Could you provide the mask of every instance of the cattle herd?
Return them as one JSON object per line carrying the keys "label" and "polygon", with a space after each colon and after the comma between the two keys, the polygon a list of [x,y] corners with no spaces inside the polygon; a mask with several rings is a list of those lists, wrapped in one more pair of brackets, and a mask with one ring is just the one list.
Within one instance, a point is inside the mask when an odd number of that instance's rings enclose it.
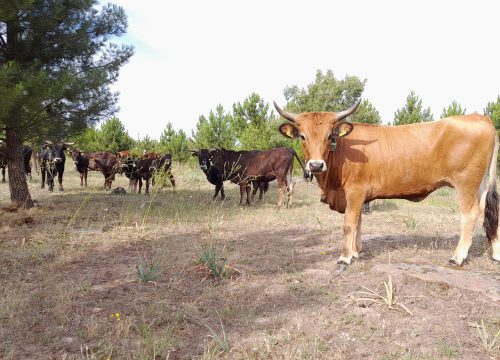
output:
{"label": "cattle herd", "polygon": [[[277,207],[281,206],[284,197],[287,196],[287,207],[291,207],[294,184],[292,180],[292,174],[294,159],[298,160],[305,177],[309,177],[303,164],[293,148],[278,148],[261,151],[235,151],[221,148],[189,150],[198,160],[200,169],[205,173],[207,180],[215,186],[214,200],[220,192],[221,200],[225,199],[223,182],[228,180],[240,186],[240,204],[249,204],[259,190],[259,201],[269,187],[269,182],[277,180],[279,192]],[[104,177],[104,189],[110,189],[117,173],[125,175],[129,180],[129,191],[141,193],[143,184],[145,181],[145,194],[149,194],[150,183],[154,186],[155,182],[168,180],[175,189],[175,179],[171,171],[172,165],[172,154],[162,154],[144,151],[141,156],[134,155],[128,151],[122,151],[115,153],[106,151],[100,152],[85,152],[72,148],[73,143],[54,143],[47,141],[42,145],[38,158],[40,163],[41,181],[41,188],[44,188],[46,182],[49,191],[53,191],[56,177],[59,185],[59,191],[64,191],[63,184],[63,176],[65,168],[66,157],[65,152],[70,155],[80,176],[80,185],[86,187],[88,171],[100,171]],[[32,155],[32,149],[24,144],[21,150],[25,165],[26,174],[31,176],[30,159]],[[0,148],[0,164],[2,168],[3,182],[5,182],[6,151],[4,142]]]}
{"label": "cattle herd", "polygon": [[[209,182],[215,186],[214,200],[219,194],[225,199],[223,182],[228,180],[240,186],[240,204],[249,204],[259,190],[260,200],[272,181],[277,180],[279,191],[276,207],[280,207],[287,195],[287,207],[291,206],[294,187],[292,172],[294,160],[298,160],[306,180],[315,177],[321,190],[320,200],[334,210],[344,214],[342,251],[337,263],[340,270],[344,270],[361,253],[361,217],[369,202],[378,199],[406,199],[412,201],[421,201],[438,188],[448,186],[456,189],[461,220],[460,239],[450,262],[460,267],[467,257],[475,224],[480,214],[484,214],[484,229],[492,247],[492,259],[500,262],[500,245],[498,221],[499,205],[496,183],[499,143],[498,136],[490,118],[479,114],[456,116],[433,122],[394,126],[354,124],[344,120],[360,105],[358,100],[351,108],[340,112],[310,112],[295,114],[284,111],[275,103],[276,110],[287,122],[278,127],[281,134],[288,138],[300,140],[304,154],[305,166],[292,148],[278,148],[261,151],[236,151],[219,148],[190,150]],[[149,183],[168,178],[175,189],[171,155],[144,152],[141,156],[134,156],[126,151],[116,153],[104,152],[86,153],[70,148],[71,144],[46,142],[42,147],[40,155],[43,188],[46,177],[49,190],[53,191],[54,179],[57,174],[61,192],[65,158],[65,151],[69,151],[78,171],[81,175],[81,186],[86,186],[88,170],[98,170],[104,175],[104,188],[110,188],[116,173],[123,174],[130,180],[129,191],[140,191],[145,180],[145,194],[149,193]],[[29,162],[32,150],[24,145],[20,150],[24,158],[26,174],[31,174]],[[0,164],[5,182],[5,144],[0,145]]]}

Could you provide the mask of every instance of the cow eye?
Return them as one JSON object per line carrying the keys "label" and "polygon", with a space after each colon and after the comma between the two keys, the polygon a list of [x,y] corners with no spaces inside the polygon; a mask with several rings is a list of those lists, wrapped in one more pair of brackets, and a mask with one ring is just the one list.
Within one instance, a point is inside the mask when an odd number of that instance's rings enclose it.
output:
{"label": "cow eye", "polygon": [[302,134],[300,134],[300,139],[303,141],[305,141],[305,136]]}

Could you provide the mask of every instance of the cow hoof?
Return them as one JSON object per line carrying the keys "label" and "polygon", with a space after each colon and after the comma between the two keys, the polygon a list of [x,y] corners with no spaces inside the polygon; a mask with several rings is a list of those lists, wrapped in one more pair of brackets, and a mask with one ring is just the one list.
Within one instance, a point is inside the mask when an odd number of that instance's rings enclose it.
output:
{"label": "cow hoof", "polygon": [[342,262],[341,262],[337,264],[337,272],[343,272],[347,270],[347,264],[346,264]]}
{"label": "cow hoof", "polygon": [[449,259],[448,263],[454,266],[461,267],[465,262],[465,260],[460,263],[456,260],[456,259],[453,258]]}
{"label": "cow hoof", "polygon": [[59,192],[64,192],[64,190],[61,186],[61,188],[59,188]]}

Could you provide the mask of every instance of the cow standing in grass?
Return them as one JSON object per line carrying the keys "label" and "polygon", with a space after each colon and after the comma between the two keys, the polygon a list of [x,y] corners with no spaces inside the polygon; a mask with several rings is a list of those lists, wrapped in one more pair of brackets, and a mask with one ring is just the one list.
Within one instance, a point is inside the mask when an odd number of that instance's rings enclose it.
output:
{"label": "cow standing in grass", "polygon": [[52,193],[54,186],[54,179],[57,175],[59,186],[59,190],[60,192],[64,191],[62,183],[63,183],[63,176],[65,168],[65,152],[72,143],[61,143],[53,144],[50,142],[46,142],[42,147],[40,155],[41,183],[41,188],[45,188],[45,179],[47,179],[48,190]]}
{"label": "cow standing in grass", "polygon": [[353,258],[358,258],[361,250],[361,208],[364,203],[376,199],[396,198],[419,202],[439,187],[448,186],[457,190],[461,222],[460,239],[450,262],[461,267],[467,257],[475,223],[479,215],[484,212],[484,228],[492,246],[492,258],[500,262],[500,241],[498,231],[498,195],[496,191],[496,168],[499,143],[497,133],[489,117],[476,114],[447,118],[433,122],[396,126],[382,126],[348,122],[344,119],[356,110],[359,101],[349,109],[341,112],[311,112],[292,114],[284,111],[275,103],[275,107],[279,114],[289,122],[281,125],[279,131],[286,137],[300,140],[303,147],[307,170],[314,174],[323,193],[322,200],[332,209],[344,214],[344,238],[341,255],[338,260],[339,270],[344,270]]}
{"label": "cow standing in grass", "polygon": [[173,162],[171,153],[166,153],[162,155],[158,155],[153,161],[152,165],[153,169],[152,184],[154,186],[158,186],[162,187],[165,186],[166,178],[168,178],[174,190],[176,185],[175,183],[175,179],[171,171]]}
{"label": "cow standing in grass", "polygon": [[[224,185],[225,180],[223,171],[219,170],[214,166],[212,166],[212,159],[218,149],[200,149],[198,150],[190,150],[193,156],[198,158],[199,166],[206,176],[207,180],[212,184],[215,185],[215,192],[213,198],[214,201],[220,192],[222,200],[225,200]],[[253,191],[252,190],[251,200],[253,200],[258,190],[259,192],[259,200],[262,200],[264,193],[268,191],[269,187],[269,181],[257,181],[252,181]],[[258,152],[257,150],[252,152]]]}
{"label": "cow standing in grass", "polygon": [[83,186],[87,187],[87,178],[88,174],[89,160],[88,155],[83,152],[79,150],[72,149],[70,152],[71,154],[72,159],[76,167],[76,169],[80,175],[81,182],[81,186]]}
{"label": "cow standing in grass", "polygon": [[95,171],[99,171],[103,174],[104,178],[104,189],[111,189],[112,183],[114,181],[116,172],[118,172],[120,164],[116,155],[110,152],[97,152],[89,154],[89,169]]}
{"label": "cow standing in grass", "polygon": [[277,209],[281,207],[285,193],[288,196],[287,207],[291,207],[294,183],[292,181],[292,174],[294,158],[298,160],[304,172],[304,177],[307,178],[307,176],[302,163],[293,149],[289,148],[278,148],[261,151],[236,151],[223,149],[215,149],[211,154],[211,164],[220,172],[222,172],[224,180],[228,180],[240,186],[240,205],[245,204],[250,205],[250,185],[254,182],[269,182],[277,179],[279,190],[279,195],[276,205]]}

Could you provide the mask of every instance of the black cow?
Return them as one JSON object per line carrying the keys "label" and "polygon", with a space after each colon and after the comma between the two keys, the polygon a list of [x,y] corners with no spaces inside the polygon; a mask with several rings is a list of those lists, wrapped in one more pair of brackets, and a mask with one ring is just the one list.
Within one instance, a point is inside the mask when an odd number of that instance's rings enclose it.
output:
{"label": "black cow", "polygon": [[81,185],[87,187],[87,178],[88,174],[89,160],[88,155],[78,150],[71,150],[71,156],[76,167],[76,170],[80,173]]}
{"label": "black cow", "polygon": [[[32,154],[32,148],[27,145],[22,145],[20,151],[22,155],[24,164],[25,174],[31,179],[31,170],[30,161]],[[2,141],[0,144],[0,167],[2,170],[2,178],[1,182],[4,183],[6,182],[5,175],[5,171],[7,164],[7,157],[6,144]]]}
{"label": "black cow", "polygon": [[100,170],[104,177],[104,189],[108,188],[111,189],[112,182],[115,178],[115,173],[119,171],[120,164],[119,160],[116,155],[110,152],[98,152],[89,154],[89,163],[88,168],[93,171]]}
{"label": "black cow", "polygon": [[119,165],[118,172],[125,175],[129,180],[129,192],[135,192],[136,190],[139,178],[139,174],[136,170],[136,163],[138,159],[134,156],[128,154],[128,152],[125,154],[118,154],[119,160]]}
{"label": "black cow", "polygon": [[211,184],[215,185],[215,192],[213,198],[214,200],[220,192],[221,194],[221,199],[224,201],[225,197],[223,185],[224,177],[223,172],[212,166],[212,158],[215,152],[215,149],[201,149],[199,150],[190,150],[192,153],[192,155],[198,158],[199,164],[200,169],[205,173],[207,179]]}
{"label": "black cow", "polygon": [[161,187],[163,187],[167,177],[175,191],[175,180],[173,175],[171,171],[173,161],[172,160],[172,155],[168,153],[165,154],[160,156],[154,159],[152,165],[153,169],[152,185],[155,186],[155,183],[161,182]]}
{"label": "black cow", "polygon": [[62,183],[66,157],[65,156],[65,151],[71,143],[62,143],[54,144],[47,142],[42,147],[40,155],[41,165],[40,164],[41,172],[41,188],[45,188],[45,179],[47,175],[47,179],[48,190],[52,193],[54,186],[54,178],[57,174],[59,186],[59,192],[64,191]]}
{"label": "black cow", "polygon": [[153,163],[155,159],[151,157],[148,157],[139,159],[135,162],[135,170],[139,186],[138,191],[140,195],[143,183],[144,178],[146,185],[144,194],[149,194],[149,186],[150,180],[153,176],[154,168]]}

